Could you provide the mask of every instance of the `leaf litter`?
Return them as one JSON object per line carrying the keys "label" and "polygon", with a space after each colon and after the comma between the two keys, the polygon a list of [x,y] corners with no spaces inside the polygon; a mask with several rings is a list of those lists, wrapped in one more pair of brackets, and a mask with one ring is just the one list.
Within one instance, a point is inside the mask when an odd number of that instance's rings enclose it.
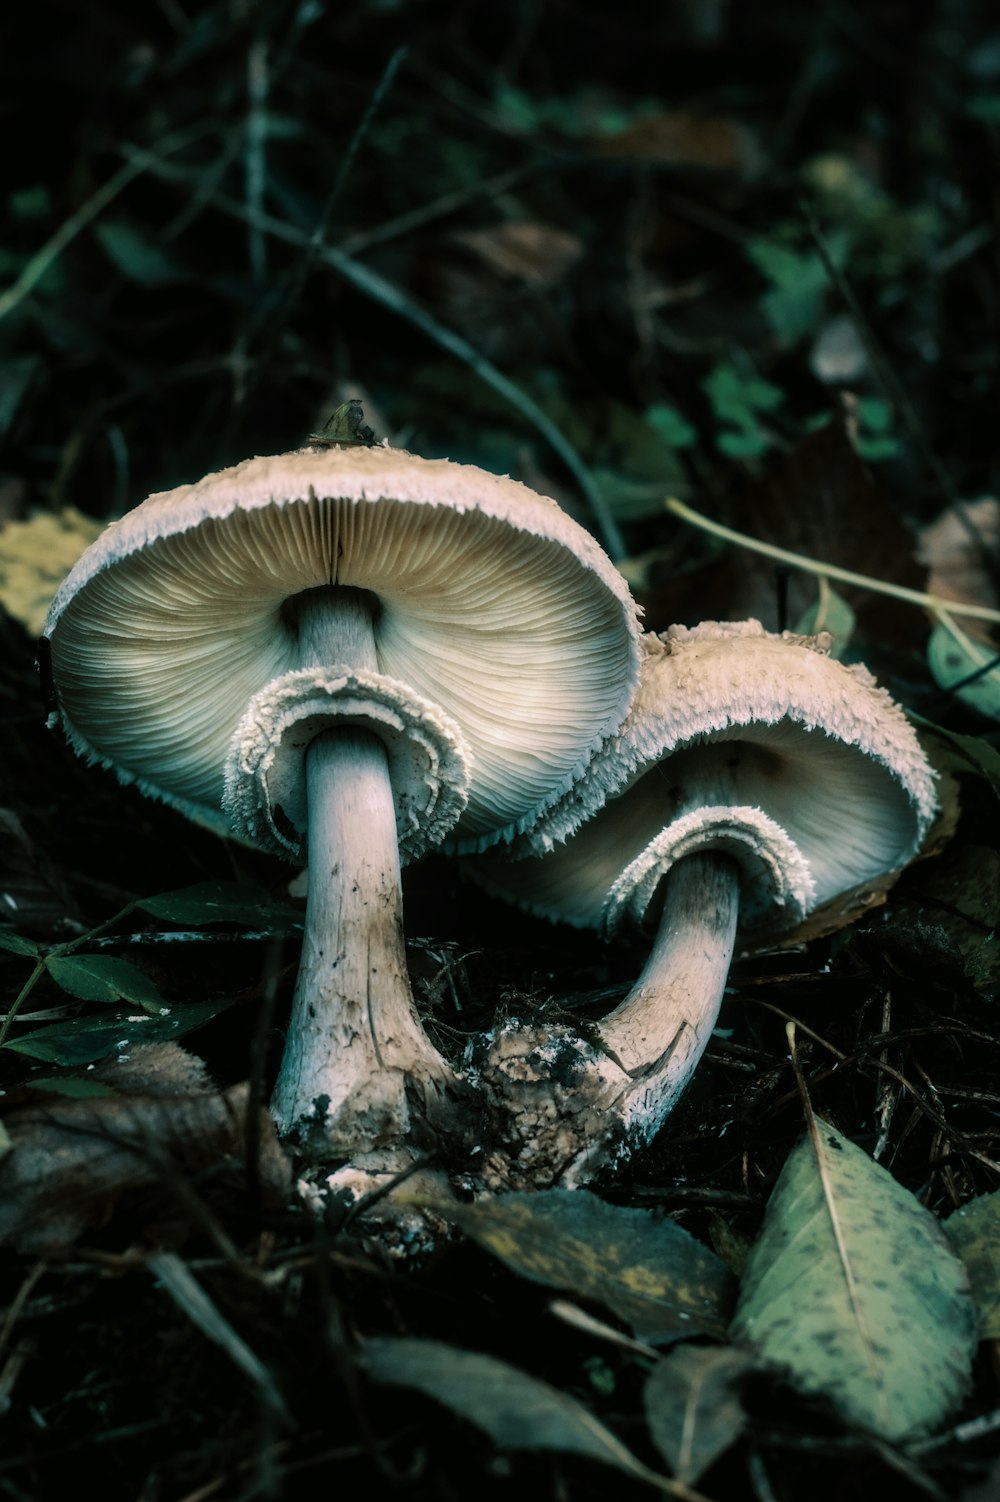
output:
{"label": "leaf litter", "polygon": [[[0,970],[5,993],[3,1213],[26,1215],[5,1249],[0,1388],[9,1429],[0,1478],[12,1495],[57,1496],[93,1477],[107,1497],[297,1495],[307,1484],[356,1494],[592,1497],[695,1485],[714,1501],[850,1495],[980,1496],[996,1452],[996,1383],[985,1347],[964,1409],[954,1410],[971,1354],[968,1302],[954,1289],[951,1321],[913,1314],[912,1343],[928,1365],[927,1395],[898,1442],[865,1437],[864,1393],[904,1380],[880,1345],[859,1204],[837,1181],[845,1159],[881,1190],[939,1270],[942,1248],[912,1207],[940,1222],[967,1264],[984,1338],[995,1334],[994,1222],[999,1160],[994,896],[1000,777],[990,674],[962,689],[996,635],[937,681],[925,657],[936,622],[913,604],[795,573],[683,527],[661,505],[669,493],[749,535],[862,575],[995,603],[994,512],[981,508],[986,554],[959,547],[960,582],[940,583],[941,547],[921,561],[913,542],[963,498],[994,495],[992,211],[997,27],[977,6],[899,18],[891,5],[842,6],[813,28],[787,0],[749,9],[705,4],[616,13],[501,12],[366,4],[333,13],[272,3],[57,14],[44,2],[17,15],[9,52],[8,127],[19,142],[0,267],[2,491]],[[614,542],[653,628],[754,614],[770,629],[823,627],[934,728],[963,804],[955,839],[840,935],[736,966],[720,1028],[688,1096],[647,1154],[574,1206],[458,1205],[455,1234],[415,1267],[400,1268],[357,1219],[346,1229],[305,1215],[263,1110],[287,1011],[301,917],[283,871],[76,763],[44,728],[32,639],[70,552],[146,493],[299,441],[362,384],[392,440],[534,479]],[[457,983],[426,992],[427,1026],[458,1057],[466,1038],[527,999],[587,1019],[635,974],[636,940],[608,948],[493,909],[433,859],[407,876],[409,935],[464,956]],[[816,1264],[787,1285],[800,1376],[770,1380],[763,1355],[724,1344],[730,1281],[707,1253],[766,1246],[780,1179],[795,1171],[828,1227]],[[844,1146],[827,1166],[856,1298],[820,1299],[839,1337],[819,1357],[809,1290],[844,1273],[812,1147],[799,1148],[782,1013],[799,1019],[808,1089]],[[182,1075],[128,1090],[128,1072],[185,1029],[183,1059],[205,1059],[212,1084]],[[562,1293],[665,1348],[552,1319],[551,1296]],[[689,1256],[706,1272],[696,1339],[671,1281]],[[34,125],[42,92],[59,125],[57,155]],[[844,1363],[867,1320],[875,1359]],[[846,1420],[805,1395],[825,1391],[846,1405]],[[453,1406],[413,1408],[436,1384]],[[502,1424],[489,1394],[515,1404]]]}

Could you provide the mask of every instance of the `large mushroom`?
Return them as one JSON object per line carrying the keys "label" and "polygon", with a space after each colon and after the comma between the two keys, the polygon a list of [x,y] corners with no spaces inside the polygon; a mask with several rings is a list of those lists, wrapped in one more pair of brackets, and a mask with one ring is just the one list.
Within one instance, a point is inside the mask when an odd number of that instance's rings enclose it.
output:
{"label": "large mushroom", "polygon": [[594,748],[622,722],[636,684],[639,654],[635,611],[626,586],[598,545],[553,502],[509,478],[380,446],[321,446],[253,459],[149,499],[108,529],[80,559],[53,601],[46,625],[60,720],[74,749],[190,815],[266,849],[308,858],[308,898],[302,959],[272,1108],[280,1129],[314,1156],[328,1160],[425,1136],[450,1117],[458,1081],[421,1029],[409,988],[402,937],[400,865],[449,836],[457,849],[479,849],[514,834],[571,785]]}
{"label": "large mushroom", "polygon": [[661,637],[647,636],[640,688],[628,719],[571,790],[556,801],[503,860],[497,851],[466,859],[466,870],[490,890],[538,914],[612,935],[626,919],[653,927],[648,963],[623,1002],[586,1037],[573,1027],[506,1023],[477,1046],[478,1068],[496,1107],[503,1147],[484,1171],[489,1184],[577,1184],[653,1136],[689,1081],[717,1020],[738,931],[748,947],[790,937],[808,915],[825,913],[832,928],[865,905],[870,884],[883,888],[918,851],[936,809],[934,775],[904,714],[861,666],[846,667],[825,654],[829,639],[770,634],[753,621],[672,628]]}

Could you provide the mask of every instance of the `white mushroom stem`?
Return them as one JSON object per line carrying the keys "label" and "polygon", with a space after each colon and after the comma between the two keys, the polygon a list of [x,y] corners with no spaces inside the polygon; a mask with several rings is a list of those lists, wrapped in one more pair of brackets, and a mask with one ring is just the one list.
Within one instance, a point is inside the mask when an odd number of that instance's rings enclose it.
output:
{"label": "white mushroom stem", "polygon": [[733,955],[739,907],[739,867],[730,857],[713,851],[684,856],[665,876],[663,908],[653,948],[639,979],[620,1006],[597,1025],[591,1042],[570,1026],[527,1028],[514,1022],[495,1034],[481,1073],[497,1111],[502,1145],[490,1155],[484,1177],[488,1188],[576,1186],[627,1156],[653,1136],[691,1079],[716,1023]]}
{"label": "white mushroom stem", "polygon": [[[347,1156],[400,1143],[445,1112],[458,1080],[425,1035],[417,1017],[408,978],[403,936],[401,879],[395,813],[386,749],[371,731],[354,726],[323,731],[306,748],[308,891],[303,949],[286,1044],[271,1107],[280,1130],[314,1153]],[[300,597],[297,619],[302,667],[338,663],[364,670],[376,670],[371,597],[350,588],[314,590]]]}

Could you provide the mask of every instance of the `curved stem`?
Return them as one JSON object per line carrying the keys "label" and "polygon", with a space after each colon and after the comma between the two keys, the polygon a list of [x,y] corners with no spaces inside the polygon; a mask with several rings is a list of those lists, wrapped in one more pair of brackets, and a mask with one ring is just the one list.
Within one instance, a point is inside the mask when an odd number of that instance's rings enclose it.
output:
{"label": "curved stem", "polygon": [[[443,1110],[457,1079],[420,1028],[409,986],[403,937],[401,884],[394,805],[385,748],[374,734],[356,726],[322,732],[306,749],[309,881],[303,947],[287,1041],[271,1107],[280,1129],[320,1155],[348,1155],[397,1144]],[[303,595],[299,615],[300,657],[304,665],[342,663],[369,670],[375,666],[370,597],[349,589],[328,589]]]}
{"label": "curved stem", "polygon": [[940,618],[955,614],[1000,624],[1000,610],[970,602],[947,599],[908,587],[858,573],[836,565],[813,559],[752,537],[712,520],[673,496],[663,503],[668,511],[701,530],[752,551],[812,574],[865,588],[921,606]]}
{"label": "curved stem", "polygon": [[654,945],[638,980],[619,1007],[597,1025],[597,1047],[585,1042],[574,1029],[507,1027],[494,1040],[483,1073],[499,1112],[506,1150],[489,1160],[486,1177],[490,1188],[557,1184],[573,1188],[624,1159],[654,1136],[688,1084],[711,1036],[723,997],[735,943],[739,901],[739,868],[731,858],[713,851],[685,856],[666,876],[663,908]]}

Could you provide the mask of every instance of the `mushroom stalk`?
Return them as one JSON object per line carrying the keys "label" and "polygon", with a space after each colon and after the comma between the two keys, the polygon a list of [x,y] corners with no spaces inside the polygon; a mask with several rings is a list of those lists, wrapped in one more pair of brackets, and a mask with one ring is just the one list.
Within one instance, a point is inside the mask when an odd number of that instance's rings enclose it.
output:
{"label": "mushroom stalk", "polygon": [[[408,978],[402,925],[402,894],[395,811],[385,746],[370,730],[347,726],[322,732],[306,748],[308,891],[303,947],[286,1046],[271,1106],[280,1130],[312,1149],[345,1156],[402,1142],[419,1123],[440,1115],[458,1080],[424,1034],[416,1014]],[[310,591],[299,598],[297,615],[301,666],[340,664],[370,672],[376,669],[371,597],[358,589],[331,588]]]}
{"label": "mushroom stalk", "polygon": [[689,1082],[715,1025],[723,997],[734,950],[739,908],[740,872],[735,861],[714,851],[684,856],[666,876],[663,908],[653,946],[638,980],[623,1002],[597,1025],[603,1046],[639,1088],[655,1093],[656,1101],[649,1100],[650,1115],[664,1115]]}
{"label": "mushroom stalk", "polygon": [[665,877],[663,906],[652,950],[636,984],[618,1007],[597,1025],[590,1042],[569,1026],[527,1028],[514,1024],[496,1034],[482,1072],[497,1111],[505,1145],[488,1162],[485,1178],[489,1188],[559,1185],[575,1187],[627,1156],[653,1136],[689,1082],[706,1047],[718,1017],[734,949],[739,909],[740,872],[735,860],[711,850],[689,854],[676,863]]}

